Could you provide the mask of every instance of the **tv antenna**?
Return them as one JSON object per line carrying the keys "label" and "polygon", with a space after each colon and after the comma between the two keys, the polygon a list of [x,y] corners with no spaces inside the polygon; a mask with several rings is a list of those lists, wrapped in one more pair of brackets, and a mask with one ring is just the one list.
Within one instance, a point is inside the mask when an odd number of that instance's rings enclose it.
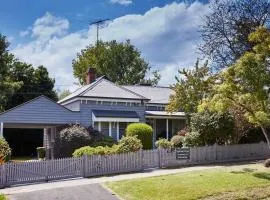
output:
{"label": "tv antenna", "polygon": [[94,26],[92,25],[96,26],[97,30],[96,36],[97,38],[97,43],[98,45],[99,37],[99,30],[104,27],[104,24],[108,21],[110,20],[108,19],[99,19],[101,20],[97,20],[90,23],[90,26]]}

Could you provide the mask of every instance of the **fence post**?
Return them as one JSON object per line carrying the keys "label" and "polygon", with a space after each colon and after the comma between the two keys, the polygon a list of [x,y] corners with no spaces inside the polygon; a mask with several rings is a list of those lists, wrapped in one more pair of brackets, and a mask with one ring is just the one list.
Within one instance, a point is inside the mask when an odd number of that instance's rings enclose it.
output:
{"label": "fence post", "polygon": [[7,182],[7,171],[6,167],[7,169],[7,164],[4,164],[0,167],[2,167],[2,172],[1,176],[2,174],[2,178],[3,188],[4,188],[8,185]]}
{"label": "fence post", "polygon": [[87,165],[88,161],[87,163],[88,156],[87,155],[83,155],[82,160],[82,169],[81,167],[82,173],[82,175],[85,179],[87,176],[87,172],[86,174],[87,169]]}
{"label": "fence post", "polygon": [[45,181],[48,182],[49,180],[49,162],[51,161],[47,160],[45,162],[45,168],[46,166],[45,173]]}
{"label": "fence post", "polygon": [[159,147],[157,151],[158,155],[158,167],[161,168],[161,153]]}
{"label": "fence post", "polygon": [[217,143],[215,143],[214,146],[214,158],[216,162],[217,159]]}
{"label": "fence post", "polygon": [[144,169],[144,158],[143,160],[144,156],[143,154],[144,154],[142,149],[141,148],[140,153],[141,167],[142,172]]}

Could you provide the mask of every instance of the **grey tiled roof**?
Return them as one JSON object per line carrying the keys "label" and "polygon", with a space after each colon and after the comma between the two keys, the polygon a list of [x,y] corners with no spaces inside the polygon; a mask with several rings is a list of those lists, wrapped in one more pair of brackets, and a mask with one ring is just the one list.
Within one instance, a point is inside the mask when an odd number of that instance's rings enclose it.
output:
{"label": "grey tiled roof", "polygon": [[147,98],[142,95],[139,94],[124,87],[122,87],[111,82],[104,77],[101,77],[91,84],[83,86],[74,92],[58,102],[58,103],[62,103],[77,97],[107,98],[124,99],[131,99],[148,100]]}
{"label": "grey tiled roof", "polygon": [[137,85],[133,86],[123,86],[126,88],[145,97],[151,100],[147,103],[160,104],[168,104],[170,95],[174,94],[174,91],[168,87],[162,87],[144,86]]}

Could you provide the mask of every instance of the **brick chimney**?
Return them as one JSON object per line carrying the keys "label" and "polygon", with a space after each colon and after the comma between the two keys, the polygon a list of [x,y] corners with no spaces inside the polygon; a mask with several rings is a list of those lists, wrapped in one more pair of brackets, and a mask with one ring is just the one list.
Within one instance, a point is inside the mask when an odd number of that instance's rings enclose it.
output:
{"label": "brick chimney", "polygon": [[86,83],[87,85],[90,84],[96,80],[96,72],[95,68],[89,67],[87,73],[86,79]]}

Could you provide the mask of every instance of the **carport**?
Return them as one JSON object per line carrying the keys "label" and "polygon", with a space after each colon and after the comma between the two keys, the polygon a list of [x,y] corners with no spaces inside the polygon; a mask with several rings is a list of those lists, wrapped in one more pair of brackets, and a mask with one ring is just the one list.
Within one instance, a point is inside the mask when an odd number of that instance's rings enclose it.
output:
{"label": "carport", "polygon": [[58,104],[45,96],[40,96],[36,98],[18,106],[4,112],[0,114],[0,136],[4,137],[4,128],[16,128],[39,129],[43,129],[44,136],[43,144],[46,149],[46,158],[54,158],[54,142],[57,127],[60,127],[69,124],[80,124],[80,112],[72,111]]}

